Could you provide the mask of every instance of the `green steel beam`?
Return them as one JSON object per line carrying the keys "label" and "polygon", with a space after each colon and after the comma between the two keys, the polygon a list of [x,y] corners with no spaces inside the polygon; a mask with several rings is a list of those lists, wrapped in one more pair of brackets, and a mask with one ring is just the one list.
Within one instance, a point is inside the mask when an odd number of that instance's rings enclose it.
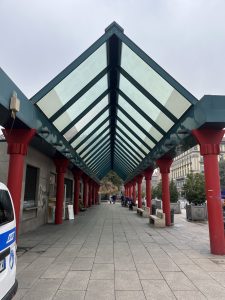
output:
{"label": "green steel beam", "polygon": [[120,74],[117,69],[120,64],[121,58],[121,46],[122,44],[120,40],[115,35],[108,39],[107,44],[107,60],[109,67],[110,65],[110,70],[108,74],[108,85],[110,90],[109,99],[109,103],[110,107],[109,112],[110,117],[111,137],[111,168],[113,169],[114,144],[116,128],[116,118],[117,112],[118,96],[117,89],[119,85],[119,76]]}
{"label": "green steel beam", "polygon": [[132,151],[135,156],[138,156],[142,161],[144,157],[141,156],[140,153],[137,152],[134,148],[134,147],[129,144],[117,131],[116,133],[117,138],[118,136],[117,140],[119,140],[123,142],[123,143],[126,147],[127,148],[131,150],[129,151]]}
{"label": "green steel beam", "polygon": [[148,114],[147,114],[134,103],[129,97],[120,90],[118,90],[118,92],[123,98],[125,100],[140,114],[147,120],[145,121],[147,121],[156,129],[163,135],[167,134],[166,133],[157,123],[150,118]]}
{"label": "green steel beam", "polygon": [[61,131],[62,136],[63,135],[68,131],[77,123],[92,109],[110,92],[107,90],[105,91],[94,101],[83,111],[72,121]]}
{"label": "green steel beam", "polygon": [[122,145],[117,141],[116,145],[120,150],[123,155],[124,156],[128,158],[136,165],[137,165],[141,162],[139,160],[131,154],[129,153],[131,152],[126,151],[125,153],[123,146],[124,145]]}
{"label": "green steel beam", "polygon": [[65,78],[80,65],[88,58],[112,36],[116,33],[119,34],[120,30],[122,32],[119,25],[115,24],[113,24],[113,25],[109,27],[101,37],[95,42],[85,51],[75,60],[67,67],[52,80],[43,88],[30,99],[32,103],[36,103],[48,93]]}
{"label": "green steel beam", "polygon": [[122,161],[128,165],[133,169],[138,165],[135,164],[131,161],[130,160],[128,156],[123,157],[125,156],[124,155],[118,147],[115,148],[115,153],[117,152],[120,156]]}
{"label": "green steel beam", "polygon": [[125,150],[122,151],[127,152],[133,157],[135,157],[135,158],[140,164],[140,160],[141,162],[143,158],[141,155],[140,156],[138,152],[134,153],[131,149],[130,151],[130,148],[128,148],[127,144],[122,143],[118,138],[118,136],[117,138],[118,133],[117,132],[116,137],[115,141]]}
{"label": "green steel beam", "polygon": [[94,171],[95,172],[101,168],[102,168],[102,166],[107,162],[105,161],[110,160],[110,151],[109,150],[105,151],[105,152],[101,158],[101,160],[96,161],[92,166],[92,168]]}
{"label": "green steel beam", "polygon": [[133,154],[135,153],[133,153],[122,143],[121,143],[120,139],[119,141],[117,137],[115,138],[116,144],[118,144],[120,146],[124,153],[128,153],[132,158],[134,158],[137,163],[141,163],[139,162],[142,161],[142,158],[140,159],[139,155],[138,158]]}
{"label": "green steel beam", "polygon": [[117,165],[118,163],[118,168],[122,168],[126,174],[129,174],[130,172],[129,168],[123,164],[121,164],[121,160],[119,160],[119,159],[116,155],[115,157],[115,161]]}
{"label": "green steel beam", "polygon": [[102,147],[101,151],[97,150],[98,151],[94,151],[96,152],[92,154],[91,157],[90,157],[86,160],[86,164],[89,165],[94,161],[96,161],[94,160],[100,156],[98,155],[102,155],[102,153],[103,153],[105,149],[110,147],[109,140],[108,140],[106,145],[103,147]]}
{"label": "green steel beam", "polygon": [[[82,158],[85,162],[85,160],[88,155],[90,155],[87,160],[87,161],[91,158],[97,153],[101,152],[100,149],[101,151],[101,146],[102,148],[104,144],[105,146],[107,142],[108,144],[110,134],[106,134],[99,142],[98,140],[98,143],[83,156],[82,157]],[[105,144],[104,142],[103,145],[102,146],[102,141],[103,143],[105,140]]]}
{"label": "green steel beam", "polygon": [[123,156],[123,159],[130,163],[130,164],[134,166],[134,168],[140,163],[137,163],[131,156],[126,153],[125,155],[122,148],[121,148],[117,143],[115,149],[119,152],[120,152],[122,158]]}
{"label": "green steel beam", "polygon": [[136,88],[152,103],[162,112],[172,121],[175,123],[176,123],[178,119],[167,109],[157,100],[145,89],[131,76],[121,67],[120,66],[119,70],[122,75]]}
{"label": "green steel beam", "polygon": [[157,140],[148,133],[149,132],[145,130],[140,124],[136,122],[136,120],[129,114],[119,105],[118,104],[118,108],[121,112],[122,113],[134,124],[137,128],[141,131],[155,144],[159,143],[157,141]]}
{"label": "green steel beam", "polygon": [[[106,131],[110,129],[110,126],[107,126],[104,130],[97,135],[94,139],[83,148],[81,152],[79,152],[79,154],[81,157],[83,153],[91,146],[100,138],[101,138],[98,142],[94,147],[95,149],[104,139],[104,138],[108,136],[108,134],[104,136],[103,136]],[[88,155],[89,153],[93,151],[93,147],[89,152],[85,153]],[[84,156],[83,156],[82,159],[86,157]]]}
{"label": "green steel beam", "polygon": [[99,164],[97,168],[95,170],[96,174],[97,174],[103,170],[104,170],[106,165],[109,164],[110,166],[110,155],[106,155],[108,156],[105,156],[104,160],[102,160],[101,164]]}
{"label": "green steel beam", "polygon": [[127,174],[123,169],[119,168],[115,163],[114,169],[117,174],[118,172],[118,175],[122,178],[126,178],[127,176]]}
{"label": "green steel beam", "polygon": [[122,32],[118,29],[115,33],[117,36],[125,44],[137,55],[151,68],[157,73],[175,89],[182,95],[192,104],[196,104],[198,101],[195,97],[180,84],[170,75],[152,59],[141,49],[132,41]]}
{"label": "green steel beam", "polygon": [[[91,126],[92,126],[95,121],[103,114],[109,109],[109,105],[108,105],[102,109],[97,115],[80,130],[79,131],[79,132],[74,135],[75,136],[71,138],[75,140],[81,135]],[[71,143],[71,140],[70,141]]]}
{"label": "green steel beam", "polygon": [[114,167],[114,170],[119,177],[123,180],[127,177],[126,173],[125,173],[120,169],[116,167]]}
{"label": "green steel beam", "polygon": [[119,152],[115,151],[115,158],[117,157],[119,163],[127,168],[130,172],[130,173],[133,172],[134,168],[134,167],[131,166],[127,161],[123,160],[123,156],[122,158],[121,155]]}
{"label": "green steel beam", "polygon": [[[82,146],[84,142],[85,143],[89,138],[93,136],[93,134],[99,130],[109,119],[109,117],[108,117],[105,119],[85,137],[79,144],[75,147],[74,148],[75,151],[81,147],[81,144]],[[73,143],[73,141],[77,138],[73,137],[70,141],[69,139],[69,143]]]}
{"label": "green steel beam", "polygon": [[95,172],[101,168],[102,168],[102,166],[107,162],[105,161],[110,160],[110,152],[108,149],[101,158],[101,160],[96,161],[92,166],[92,170]]}
{"label": "green steel beam", "polygon": [[105,148],[103,152],[102,152],[97,156],[96,157],[90,164],[90,167],[93,171],[93,168],[99,164],[104,157],[105,155],[110,153],[110,148],[108,144],[108,147]]}
{"label": "green steel beam", "polygon": [[99,160],[100,162],[101,160],[106,153],[110,152],[110,146],[108,143],[107,147],[104,148],[103,151],[100,152],[102,153],[98,153],[90,163],[91,169],[93,169],[93,166],[98,164]]}
{"label": "green steel beam", "polygon": [[[120,127],[116,126],[116,127],[122,134],[124,136],[131,142],[134,147],[135,147],[140,151],[146,156],[147,154],[144,150],[131,139]],[[130,147],[132,147],[131,145]]]}
{"label": "green steel beam", "polygon": [[93,79],[82,89],[57,111],[56,112],[54,115],[49,118],[49,119],[52,123],[58,118],[65,112],[76,102],[90,89],[102,78],[107,74],[110,69],[111,68],[107,67],[104,69]]}
{"label": "green steel beam", "polygon": [[117,116],[117,120],[133,135],[136,139],[140,141],[142,145],[144,145],[150,152],[152,148],[146,143],[145,144],[144,140],[139,137],[125,122],[124,123],[122,119]]}
{"label": "green steel beam", "polygon": [[104,170],[105,170],[108,165],[110,168],[110,159],[109,154],[105,159],[103,163],[99,165],[97,169],[96,168],[95,172],[98,177],[97,173],[98,174]]}

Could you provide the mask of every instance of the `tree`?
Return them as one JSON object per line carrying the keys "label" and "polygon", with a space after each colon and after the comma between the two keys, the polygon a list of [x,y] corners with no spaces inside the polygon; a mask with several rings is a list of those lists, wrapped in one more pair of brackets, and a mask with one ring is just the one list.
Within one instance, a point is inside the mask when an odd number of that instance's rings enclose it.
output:
{"label": "tree", "polygon": [[100,189],[101,194],[105,194],[108,195],[116,193],[120,190],[121,186],[123,183],[122,179],[115,173],[116,172],[111,171],[101,180],[101,191]]}
{"label": "tree", "polygon": [[[169,187],[170,189],[170,202],[174,202],[173,203],[177,202],[178,198],[178,192],[175,184],[173,180],[171,180],[170,183]],[[162,199],[162,182],[160,179],[160,181],[157,185],[157,186],[152,189],[152,198],[155,198]]]}
{"label": "tree", "polygon": [[225,160],[221,160],[219,163],[220,177],[220,182],[221,190],[225,190]]}
{"label": "tree", "polygon": [[206,198],[205,193],[205,189],[204,176],[203,174],[195,173],[197,174],[191,173],[189,174],[188,174],[184,185],[183,188],[184,194],[189,203],[194,203],[195,205],[202,204],[204,203]]}
{"label": "tree", "polygon": [[158,186],[153,187],[152,190],[152,198],[155,198],[162,199],[162,182],[160,179],[160,182],[156,185]]}
{"label": "tree", "polygon": [[178,200],[178,195],[179,197],[178,191],[176,185],[173,180],[173,178],[170,182],[170,187],[169,185],[170,189],[170,202],[172,203],[176,203]]}

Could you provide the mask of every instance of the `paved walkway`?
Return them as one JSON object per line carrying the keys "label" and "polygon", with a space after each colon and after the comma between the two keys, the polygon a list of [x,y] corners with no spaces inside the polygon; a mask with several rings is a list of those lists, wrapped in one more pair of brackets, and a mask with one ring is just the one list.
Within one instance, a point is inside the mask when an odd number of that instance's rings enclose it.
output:
{"label": "paved walkway", "polygon": [[21,236],[19,246],[25,247],[28,251],[19,252],[18,263],[18,273],[19,289],[15,299],[38,300],[46,299],[107,300],[115,299],[120,300],[169,299],[225,299],[225,256],[214,256],[209,253],[208,228],[207,224],[186,222],[184,215],[175,215],[175,226],[163,229],[155,229],[149,226],[146,219],[138,216],[133,212],[119,205],[102,204],[91,208],[86,212],[79,215],[74,222],[67,221],[62,225],[58,226],[52,225],[46,225],[33,232]]}

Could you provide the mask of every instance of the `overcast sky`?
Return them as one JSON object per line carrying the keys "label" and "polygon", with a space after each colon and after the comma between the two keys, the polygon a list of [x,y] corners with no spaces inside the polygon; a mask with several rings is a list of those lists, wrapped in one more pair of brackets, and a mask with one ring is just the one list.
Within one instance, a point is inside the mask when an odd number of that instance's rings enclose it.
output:
{"label": "overcast sky", "polygon": [[124,29],[125,34],[130,38],[180,83],[199,99],[205,94],[225,94],[225,0],[116,0],[110,1],[104,0],[0,0],[0,65],[3,69],[20,88],[29,99],[104,33],[104,29],[113,21],[118,22]]}

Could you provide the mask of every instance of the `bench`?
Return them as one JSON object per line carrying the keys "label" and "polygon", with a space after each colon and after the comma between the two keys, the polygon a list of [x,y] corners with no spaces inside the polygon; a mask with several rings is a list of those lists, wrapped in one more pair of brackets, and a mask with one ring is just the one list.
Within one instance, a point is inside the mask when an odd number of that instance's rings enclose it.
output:
{"label": "bench", "polygon": [[137,208],[137,214],[140,214],[138,215],[143,216],[144,209],[140,208]]}
{"label": "bench", "polygon": [[157,209],[156,211],[156,215],[150,215],[149,218],[149,222],[150,224],[154,224],[155,227],[165,227],[165,214],[161,209]]}

